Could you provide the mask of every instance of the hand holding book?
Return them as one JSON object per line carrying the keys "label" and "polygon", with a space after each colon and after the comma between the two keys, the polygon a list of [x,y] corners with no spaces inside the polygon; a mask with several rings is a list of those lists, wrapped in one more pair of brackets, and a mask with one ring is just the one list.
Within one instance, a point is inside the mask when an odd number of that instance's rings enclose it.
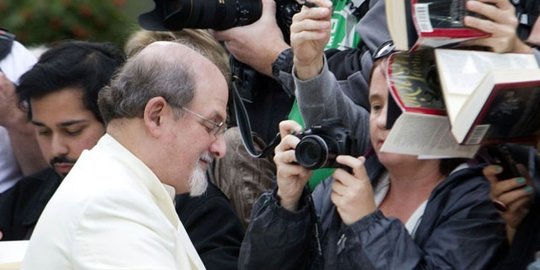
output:
{"label": "hand holding book", "polygon": [[519,22],[515,14],[515,7],[507,0],[475,0],[466,2],[466,8],[470,11],[481,16],[465,16],[464,20],[465,26],[477,29],[491,34],[489,37],[467,41],[462,45],[471,46],[482,46],[489,47],[492,51],[497,52],[531,53],[531,48],[521,41],[517,35],[516,30]]}
{"label": "hand holding book", "polygon": [[423,47],[448,47],[461,45],[486,47],[495,52],[532,53],[532,48],[522,41],[518,36],[516,30],[519,23],[515,13],[516,11],[510,0],[408,0],[404,1],[385,1],[388,28],[397,50],[408,50],[413,51]]}

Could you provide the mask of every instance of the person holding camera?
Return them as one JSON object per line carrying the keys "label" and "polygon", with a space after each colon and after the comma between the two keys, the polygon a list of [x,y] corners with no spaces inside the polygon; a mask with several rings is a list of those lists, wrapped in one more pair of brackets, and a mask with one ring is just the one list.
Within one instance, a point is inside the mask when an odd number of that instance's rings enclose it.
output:
{"label": "person holding camera", "polygon": [[[332,101],[332,107],[312,111],[313,117],[342,116],[345,126],[351,128],[359,141],[355,144],[358,149],[365,148],[365,140],[369,141],[376,155],[361,157],[340,154],[335,161],[345,168],[339,168],[310,195],[304,188],[311,171],[297,163],[300,126],[293,122],[282,122],[280,126],[281,142],[276,148],[275,161],[277,168],[277,187],[273,192],[265,193],[254,207],[252,220],[244,239],[240,255],[240,269],[257,269],[261,267],[287,269],[407,269],[430,268],[453,269],[491,269],[506,251],[504,224],[489,199],[489,183],[482,174],[482,166],[471,166],[460,159],[434,159],[420,160],[415,156],[379,152],[389,131],[386,125],[386,108],[389,96],[386,81],[386,56],[393,51],[391,44],[382,45],[372,56],[375,63],[371,73],[369,98],[370,112],[351,106],[339,91],[340,86],[330,71],[322,49],[329,37],[331,3],[327,1],[313,1],[318,7],[304,9],[294,17],[291,29],[291,44],[294,51],[293,75],[299,102],[318,99],[321,107]],[[369,134],[361,133],[360,129],[365,130],[369,122]]]}
{"label": "person holding camera", "polygon": [[[261,18],[252,24],[223,31],[214,31],[214,36],[219,40],[223,41],[230,53],[241,62],[257,71],[260,76],[271,81],[272,89],[279,91],[279,95],[289,97],[287,102],[262,97],[272,92],[261,91],[256,84],[251,91],[260,93],[255,101],[245,103],[254,133],[254,140],[257,150],[265,148],[278,130],[278,122],[289,118],[304,124],[298,104],[293,103],[294,83],[290,74],[293,54],[288,42],[288,26],[285,32],[281,26],[285,16],[293,16],[283,11],[286,5],[298,5],[295,0],[285,1],[263,0],[263,12]],[[371,1],[335,1],[333,13],[336,25],[332,34],[333,38],[325,45],[332,72],[342,81],[353,74],[362,77],[369,71],[369,64],[365,61],[370,49],[374,49],[381,43],[390,39],[387,35],[374,34],[386,24],[372,22],[377,21],[384,21],[380,7],[383,1],[373,0]],[[239,128],[230,128],[225,135],[230,150],[226,157],[216,162],[213,167],[214,179],[235,204],[238,212],[247,226],[253,203],[264,192],[270,190],[274,184],[275,166],[270,157],[254,158],[247,152],[240,137]],[[359,87],[366,91],[359,91],[348,88],[343,90],[355,105],[367,108],[367,83]],[[312,189],[321,181],[332,173],[333,169],[325,168],[316,170],[308,183]],[[359,25],[364,25],[363,32],[353,30]],[[269,121],[267,115],[271,115],[279,121]],[[366,27],[371,24],[377,27]],[[265,130],[258,127],[262,125]],[[261,32],[266,34],[261,36]]]}
{"label": "person holding camera", "polygon": [[[540,250],[540,202],[539,198],[540,186],[540,175],[537,169],[540,165],[540,159],[537,152],[538,144],[535,150],[532,146],[513,144],[503,144],[508,150],[510,156],[516,166],[517,173],[511,177],[501,176],[508,172],[500,164],[486,166],[483,171],[485,176],[490,182],[491,189],[490,196],[499,213],[505,222],[507,238],[510,248],[503,260],[494,269],[500,270],[507,269],[540,269],[540,260],[537,255]],[[503,47],[505,51],[520,53],[533,53],[540,65],[540,53],[538,49],[540,45],[540,18],[529,29],[528,24],[524,25],[516,20],[504,27],[499,27],[510,33],[514,31],[518,34],[507,35],[508,45]],[[503,42],[497,42],[496,38],[475,41],[479,45],[506,44]],[[522,5],[526,6],[534,1],[517,1]],[[471,18],[477,26],[481,26],[481,21],[474,18]],[[531,13],[517,10],[516,14]],[[507,3],[506,8],[513,12],[511,6]],[[536,5],[536,15],[540,10],[540,6]],[[500,15],[494,14],[491,16],[501,18]],[[483,27],[490,27],[485,23]],[[502,16],[504,18],[509,16]]]}
{"label": "person holding camera", "polygon": [[497,265],[497,270],[509,269],[524,269],[538,257],[536,252],[540,251],[540,210],[540,202],[537,198],[540,196],[538,186],[540,175],[537,169],[540,164],[540,159],[535,149],[529,146],[513,144],[504,144],[512,160],[508,165],[515,167],[513,175],[506,174],[511,168],[503,164],[491,165],[485,167],[483,171],[486,178],[490,181],[491,187],[490,196],[501,216],[505,220],[507,238],[510,248],[509,252],[502,262]]}
{"label": "person holding camera", "polygon": [[[518,173],[511,177],[501,176],[506,172],[501,165],[491,165],[484,168],[484,175],[490,182],[490,196],[500,215],[505,222],[507,238],[510,247],[509,251],[504,258],[494,269],[500,270],[507,269],[524,269],[529,265],[529,269],[540,269],[540,260],[537,255],[540,250],[540,201],[538,200],[540,188],[539,183],[540,176],[537,169],[540,164],[537,150],[530,146],[514,144],[503,144],[508,150],[509,154],[517,165]],[[509,1],[505,0],[498,0],[496,3],[497,9],[471,1],[467,3],[469,10],[481,13],[492,21],[471,17],[467,18],[465,22],[468,26],[478,28],[484,31],[493,33],[491,37],[472,41],[468,44],[490,47],[499,52],[530,53],[534,54],[537,61],[540,65],[540,20],[537,15],[540,10],[539,2],[534,0]]]}
{"label": "person holding camera", "polygon": [[[262,196],[254,206],[252,220],[244,238],[239,259],[240,269],[324,269],[408,269],[429,268],[452,269],[490,269],[505,250],[504,224],[493,207],[489,198],[489,182],[482,176],[482,166],[470,167],[458,160],[448,159],[420,160],[415,156],[379,152],[384,140],[389,131],[386,127],[386,108],[389,96],[384,72],[386,63],[379,59],[374,68],[370,86],[370,100],[369,131],[375,156],[357,157],[341,154],[335,161],[344,168],[338,168],[332,177],[322,182],[310,196],[305,187],[311,171],[297,163],[298,144],[300,140],[296,134],[302,130],[296,122],[285,121],[280,124],[281,143],[276,147],[277,189]],[[326,64],[320,74],[311,80],[300,83],[317,83],[321,86],[330,87],[325,77],[330,76]],[[299,64],[297,74],[303,73]]]}

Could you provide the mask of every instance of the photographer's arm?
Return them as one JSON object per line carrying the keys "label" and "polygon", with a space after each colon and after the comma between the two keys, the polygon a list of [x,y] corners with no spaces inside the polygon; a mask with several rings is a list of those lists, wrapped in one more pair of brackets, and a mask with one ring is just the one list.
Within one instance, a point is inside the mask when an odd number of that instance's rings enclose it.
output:
{"label": "photographer's arm", "polygon": [[341,119],[344,126],[351,130],[352,134],[356,139],[356,145],[353,147],[361,153],[365,152],[370,146],[368,123],[369,123],[369,112],[363,107],[354,103],[352,99],[347,96],[345,92],[362,91],[367,88],[367,84],[363,79],[361,75],[356,73],[354,77],[340,84],[329,70],[324,60],[321,74],[309,80],[305,81],[299,80],[295,78],[296,95],[301,112],[307,127],[319,123],[322,119],[335,118]]}
{"label": "photographer's arm", "polygon": [[238,269],[308,269],[308,265],[314,261],[311,250],[313,246],[314,222],[315,218],[309,203],[309,195],[306,190],[305,186],[310,175],[310,171],[295,163],[295,153],[294,149],[300,138],[292,134],[301,132],[301,128],[295,121],[282,121],[280,125],[280,135],[282,139],[279,145],[275,148],[276,153],[274,159],[277,169],[277,190],[265,193],[259,198],[253,207],[251,221],[243,240],[239,256],[239,264]]}
{"label": "photographer's arm", "polygon": [[539,16],[536,21],[532,28],[529,36],[527,41],[534,44],[539,44],[540,46],[540,16]]}
{"label": "photographer's arm", "polygon": [[17,100],[15,92],[15,85],[2,73],[0,73],[0,126],[5,127],[8,133],[15,158],[23,175],[29,175],[47,167],[47,164],[42,155],[36,140],[34,132],[34,128],[27,119],[25,113],[17,107]]}
{"label": "photographer's arm", "polygon": [[324,49],[329,40],[331,32],[331,25],[330,21],[332,13],[332,2],[328,0],[311,0],[310,2],[316,6],[309,8],[304,6],[301,11],[293,16],[293,22],[291,26],[291,45],[294,55],[294,67],[293,71],[299,80],[308,80],[318,75],[322,71],[323,63]]}
{"label": "photographer's arm", "polygon": [[531,31],[527,41],[529,44],[533,44],[536,45],[533,51],[534,54],[536,59],[540,66],[540,17],[538,17]]}
{"label": "photographer's arm", "polygon": [[263,0],[263,12],[261,18],[252,24],[244,26],[237,27],[222,31],[212,31],[213,36],[220,41],[224,41],[227,49],[235,58],[241,62],[250,66],[259,72],[268,76],[272,77],[272,64],[280,53],[290,46],[285,42],[281,31],[277,24],[275,16],[276,8],[276,4],[274,0]]}

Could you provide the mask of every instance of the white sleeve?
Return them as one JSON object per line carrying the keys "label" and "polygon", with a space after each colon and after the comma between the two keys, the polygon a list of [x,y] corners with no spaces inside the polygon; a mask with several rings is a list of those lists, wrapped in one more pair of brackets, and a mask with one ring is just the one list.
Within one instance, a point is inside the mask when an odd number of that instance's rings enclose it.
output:
{"label": "white sleeve", "polygon": [[37,59],[35,55],[20,43],[14,40],[11,51],[5,58],[0,61],[0,67],[2,71],[10,80],[16,84],[18,84],[20,76],[30,69],[37,61]]}

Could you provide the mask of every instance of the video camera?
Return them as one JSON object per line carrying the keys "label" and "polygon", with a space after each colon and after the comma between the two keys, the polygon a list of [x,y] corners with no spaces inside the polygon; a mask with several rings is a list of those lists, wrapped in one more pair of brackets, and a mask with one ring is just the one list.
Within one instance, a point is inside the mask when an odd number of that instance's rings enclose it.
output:
{"label": "video camera", "polygon": [[297,162],[304,167],[312,170],[320,168],[333,168],[342,167],[335,160],[338,155],[349,155],[356,156],[353,150],[355,140],[351,136],[350,131],[344,127],[338,119],[326,119],[319,125],[314,125],[296,136],[300,137],[300,142],[296,145],[295,154]]}
{"label": "video camera", "polygon": [[[140,26],[148,30],[159,31],[176,31],[184,28],[207,29],[223,30],[238,26],[248,25],[258,20],[262,14],[262,0],[200,0],[196,1],[186,0],[154,0],[155,6],[153,10],[149,12],[141,14],[138,19]],[[301,10],[302,5],[294,0],[275,0],[276,4],[276,19],[287,43],[290,35],[290,26],[292,22],[292,16]]]}

